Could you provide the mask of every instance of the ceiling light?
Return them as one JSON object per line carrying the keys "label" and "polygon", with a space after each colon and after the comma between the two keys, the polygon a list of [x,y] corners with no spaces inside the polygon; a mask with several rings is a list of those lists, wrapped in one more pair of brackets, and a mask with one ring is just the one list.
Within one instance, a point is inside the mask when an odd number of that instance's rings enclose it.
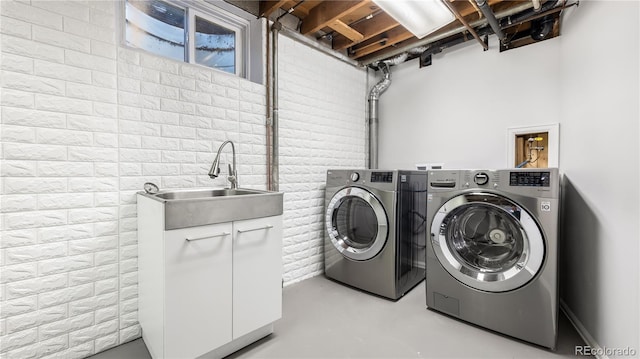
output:
{"label": "ceiling light", "polygon": [[448,8],[439,0],[374,0],[372,1],[418,38],[422,38],[440,28],[448,24],[454,20],[454,16]]}

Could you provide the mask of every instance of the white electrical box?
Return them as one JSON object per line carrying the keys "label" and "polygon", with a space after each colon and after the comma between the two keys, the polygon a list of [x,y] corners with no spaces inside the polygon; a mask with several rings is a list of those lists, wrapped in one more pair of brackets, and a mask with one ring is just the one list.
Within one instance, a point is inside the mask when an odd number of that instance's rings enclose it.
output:
{"label": "white electrical box", "polygon": [[439,169],[443,169],[444,167],[444,163],[425,163],[423,164],[416,164],[417,171],[418,170],[424,170]]}

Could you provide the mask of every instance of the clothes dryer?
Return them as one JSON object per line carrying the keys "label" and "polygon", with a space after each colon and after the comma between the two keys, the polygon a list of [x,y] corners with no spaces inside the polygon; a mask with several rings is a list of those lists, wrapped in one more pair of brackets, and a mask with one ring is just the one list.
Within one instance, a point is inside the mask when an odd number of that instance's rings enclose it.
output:
{"label": "clothes dryer", "polygon": [[425,271],[424,256],[426,243],[426,171],[377,170],[328,170],[325,203],[324,263],[325,275],[329,278],[362,290],[395,300],[399,298],[424,279]]}
{"label": "clothes dryer", "polygon": [[427,224],[430,237],[427,244],[426,301],[428,307],[468,322],[529,342],[554,349],[556,345],[558,312],[558,227],[559,205],[559,175],[557,169],[508,169],[504,170],[432,170],[428,172]]}

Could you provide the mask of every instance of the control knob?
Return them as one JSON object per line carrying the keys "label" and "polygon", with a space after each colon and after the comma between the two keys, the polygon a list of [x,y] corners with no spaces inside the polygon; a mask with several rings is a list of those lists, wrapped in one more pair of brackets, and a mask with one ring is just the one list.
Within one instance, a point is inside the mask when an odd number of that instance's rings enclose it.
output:
{"label": "control knob", "polygon": [[474,182],[478,185],[483,185],[489,182],[489,178],[488,174],[483,172],[478,172],[480,173],[475,174],[474,178]]}
{"label": "control knob", "polygon": [[360,176],[357,172],[353,172],[352,174],[351,172],[350,178],[352,182],[357,182],[360,177]]}

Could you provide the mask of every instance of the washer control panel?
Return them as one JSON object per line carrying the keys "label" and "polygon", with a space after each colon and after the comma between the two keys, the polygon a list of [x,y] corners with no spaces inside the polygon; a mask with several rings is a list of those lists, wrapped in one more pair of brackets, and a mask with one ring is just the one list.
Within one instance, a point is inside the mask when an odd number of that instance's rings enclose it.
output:
{"label": "washer control panel", "polygon": [[505,169],[499,170],[483,169],[461,170],[428,170],[428,196],[448,196],[453,192],[460,190],[470,191],[475,190],[484,190],[497,191],[503,193],[512,193],[522,196],[527,196],[539,198],[559,198],[559,174],[557,168],[547,168],[543,169]]}
{"label": "washer control panel", "polygon": [[463,171],[461,177],[463,188],[471,188],[475,187],[482,188],[496,188],[500,187],[501,181],[501,175],[500,171],[490,170],[469,170],[467,171]]}
{"label": "washer control panel", "polygon": [[550,172],[546,171],[537,171],[535,172],[531,171],[521,171],[517,172],[510,172],[509,185],[511,186],[534,187],[550,187]]}

